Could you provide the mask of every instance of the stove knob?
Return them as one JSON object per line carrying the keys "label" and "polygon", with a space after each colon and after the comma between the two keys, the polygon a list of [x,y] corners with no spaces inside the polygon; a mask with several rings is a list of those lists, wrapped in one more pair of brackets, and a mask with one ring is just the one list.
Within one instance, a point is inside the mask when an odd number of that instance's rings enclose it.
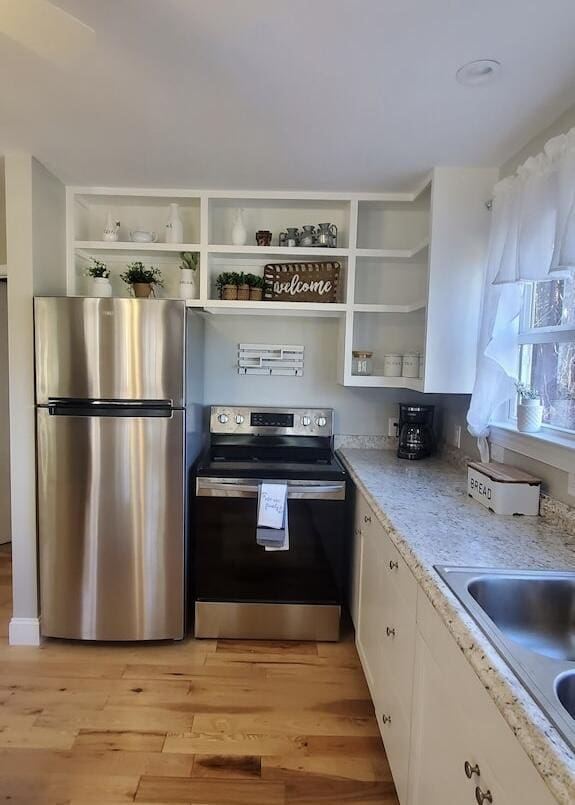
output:
{"label": "stove knob", "polygon": [[228,415],[224,413],[222,413],[218,415],[218,421],[222,424],[226,424],[228,421]]}
{"label": "stove knob", "polygon": [[311,425],[311,418],[308,416],[303,416],[301,421],[303,426],[307,426]]}
{"label": "stove knob", "polygon": [[244,416],[240,414],[238,414],[237,416],[236,414],[235,420],[236,424],[240,425],[243,424],[244,420]]}
{"label": "stove knob", "polygon": [[325,417],[321,416],[316,419],[316,424],[321,428],[325,427],[327,423],[327,419]]}

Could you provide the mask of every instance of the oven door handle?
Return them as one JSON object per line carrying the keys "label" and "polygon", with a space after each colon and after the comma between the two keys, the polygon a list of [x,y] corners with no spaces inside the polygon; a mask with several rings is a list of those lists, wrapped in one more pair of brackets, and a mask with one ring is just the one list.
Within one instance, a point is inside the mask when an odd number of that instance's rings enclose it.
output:
{"label": "oven door handle", "polygon": [[[257,498],[261,481],[253,483],[247,483],[234,479],[220,479],[196,478],[196,493],[198,497],[224,497]],[[345,500],[346,487],[345,482],[338,482],[322,484],[294,483],[288,481],[288,499],[313,500]]]}

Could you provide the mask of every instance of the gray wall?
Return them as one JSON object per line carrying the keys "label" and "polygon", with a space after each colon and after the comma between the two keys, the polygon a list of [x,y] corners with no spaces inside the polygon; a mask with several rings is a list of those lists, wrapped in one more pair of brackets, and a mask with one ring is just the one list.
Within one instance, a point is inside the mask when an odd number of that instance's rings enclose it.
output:
{"label": "gray wall", "polygon": [[[399,400],[434,402],[430,396],[402,390],[350,388],[338,385],[336,369],[339,320],[330,318],[316,319],[271,316],[228,316],[212,315],[206,317],[205,390],[206,405],[232,402],[236,404],[323,406],[334,408],[336,412],[336,430],[337,434],[387,435],[388,417],[397,417],[397,404]],[[239,375],[237,371],[237,351],[239,343],[303,344],[305,348],[305,369],[303,378]]]}
{"label": "gray wall", "polygon": [[[567,473],[506,449],[503,454],[505,461],[543,478],[543,490],[555,498],[575,506],[575,498],[567,493],[568,479]],[[575,105],[531,140],[518,152],[511,157],[501,168],[501,178],[512,174],[528,157],[539,153],[550,138],[566,132],[575,126]],[[444,397],[444,437],[447,442],[451,442],[454,425],[461,425],[462,429],[461,448],[466,454],[475,458],[479,457],[474,439],[466,430],[466,415],[470,400],[469,396],[454,397]]]}
{"label": "gray wall", "polygon": [[8,370],[8,351],[7,282],[0,280],[0,544],[11,541],[10,511],[9,428]]}

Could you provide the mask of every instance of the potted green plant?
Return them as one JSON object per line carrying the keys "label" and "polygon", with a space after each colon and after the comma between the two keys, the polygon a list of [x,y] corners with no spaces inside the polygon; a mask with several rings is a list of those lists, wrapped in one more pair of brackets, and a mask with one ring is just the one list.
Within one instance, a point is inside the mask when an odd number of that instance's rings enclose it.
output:
{"label": "potted green plant", "polygon": [[229,300],[236,300],[238,297],[238,285],[239,275],[234,272],[223,272],[217,277],[216,284],[218,294],[220,299]]}
{"label": "potted green plant", "polygon": [[249,297],[251,301],[261,301],[263,296],[264,282],[264,278],[261,276],[249,273],[246,277],[247,284],[249,285],[250,292]]}
{"label": "potted green plant", "polygon": [[517,407],[517,429],[521,432],[532,433],[537,432],[541,429],[543,410],[539,392],[535,389],[525,384],[517,383],[517,389],[519,396]]}
{"label": "potted green plant", "polygon": [[147,268],[141,261],[134,261],[128,265],[126,271],[119,276],[125,283],[132,287],[135,298],[148,298],[152,293],[155,286],[162,286],[161,272],[158,268],[152,267]]}
{"label": "potted green plant", "polygon": [[195,277],[195,273],[197,270],[199,259],[199,254],[190,252],[181,252],[180,275],[180,297],[184,299],[195,298],[197,295],[197,291]]}
{"label": "potted green plant", "polygon": [[246,301],[250,299],[250,287],[247,279],[249,275],[245,274],[242,272],[237,275],[237,287],[238,285],[237,296],[238,300]]}
{"label": "potted green plant", "polygon": [[87,274],[91,279],[92,291],[92,295],[98,297],[110,297],[112,294],[112,287],[109,279],[110,273],[107,264],[93,257],[91,259],[92,263],[87,270]]}

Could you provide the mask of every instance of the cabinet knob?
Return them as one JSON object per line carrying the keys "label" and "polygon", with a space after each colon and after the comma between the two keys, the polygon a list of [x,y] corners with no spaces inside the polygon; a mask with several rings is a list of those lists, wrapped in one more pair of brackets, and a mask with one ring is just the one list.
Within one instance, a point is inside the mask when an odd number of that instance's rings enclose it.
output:
{"label": "cabinet knob", "polygon": [[371,516],[365,515],[364,516],[364,523],[371,523]]}
{"label": "cabinet knob", "polygon": [[394,637],[396,636],[396,632],[395,628],[390,627],[386,627],[386,633],[388,637]]}
{"label": "cabinet knob", "polygon": [[478,805],[483,805],[481,804],[485,802],[492,803],[493,801],[493,797],[489,789],[484,793],[478,785],[475,790],[475,797]]}
{"label": "cabinet knob", "polygon": [[382,714],[381,719],[383,724],[387,725],[391,725],[392,720],[390,715]]}
{"label": "cabinet knob", "polygon": [[464,765],[464,769],[466,777],[470,779],[475,775],[480,776],[480,769],[478,763],[472,766],[470,762],[466,760]]}
{"label": "cabinet knob", "polygon": [[397,561],[391,560],[389,562],[389,566],[390,570],[398,570],[399,565]]}

